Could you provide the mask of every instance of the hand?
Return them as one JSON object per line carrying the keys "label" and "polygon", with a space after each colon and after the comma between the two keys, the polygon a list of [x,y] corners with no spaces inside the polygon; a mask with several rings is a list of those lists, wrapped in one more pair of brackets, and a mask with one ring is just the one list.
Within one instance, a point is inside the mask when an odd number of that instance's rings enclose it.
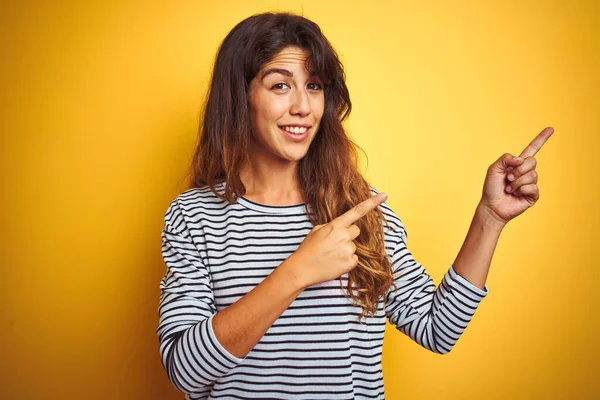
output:
{"label": "hand", "polygon": [[553,133],[553,128],[547,127],[534,139],[516,159],[509,153],[505,154],[489,167],[483,189],[483,194],[480,203],[484,211],[502,226],[535,204],[539,197],[539,190],[537,185],[538,175],[535,170],[537,162],[534,156]]}
{"label": "hand", "polygon": [[387,194],[381,193],[360,203],[345,213],[326,224],[315,226],[288,260],[292,260],[292,265],[296,267],[296,274],[303,289],[314,284],[335,279],[355,268],[358,263],[358,257],[355,253],[357,248],[353,241],[360,233],[360,229],[354,223],[369,212],[376,208],[387,199]]}

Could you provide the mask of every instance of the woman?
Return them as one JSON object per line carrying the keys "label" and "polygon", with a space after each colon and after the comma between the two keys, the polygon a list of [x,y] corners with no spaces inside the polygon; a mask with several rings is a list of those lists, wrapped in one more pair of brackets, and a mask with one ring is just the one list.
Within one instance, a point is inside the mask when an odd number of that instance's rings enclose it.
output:
{"label": "woman", "polygon": [[343,70],[337,55],[316,24],[298,15],[269,13],[253,16],[239,23],[226,37],[217,55],[192,169],[192,188],[177,196],[166,211],[162,252],[168,270],[161,283],[159,339],[162,362],[172,383],[190,399],[223,398],[332,399],[382,399],[384,395],[381,356],[386,319],[415,341],[435,353],[448,354],[462,333],[488,291],[485,282],[494,249],[503,226],[539,199],[534,154],[553,131],[546,128],[517,159],[506,153],[488,169],[482,196],[463,247],[438,288],[405,246],[407,235],[403,223],[358,171],[355,145],[348,139],[341,123],[352,110]]}

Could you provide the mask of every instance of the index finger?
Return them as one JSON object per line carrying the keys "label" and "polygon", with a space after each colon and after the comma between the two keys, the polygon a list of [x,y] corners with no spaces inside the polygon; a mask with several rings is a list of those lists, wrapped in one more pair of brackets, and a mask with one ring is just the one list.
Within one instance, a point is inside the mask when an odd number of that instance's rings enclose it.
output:
{"label": "index finger", "polygon": [[539,133],[536,137],[525,149],[519,156],[521,158],[532,157],[538,152],[555,130],[551,127],[547,127]]}
{"label": "index finger", "polygon": [[387,199],[387,194],[383,193],[379,193],[378,195],[375,195],[364,201],[358,204],[343,214],[336,218],[330,222],[335,226],[342,226],[346,228],[352,225],[352,224],[377,207]]}

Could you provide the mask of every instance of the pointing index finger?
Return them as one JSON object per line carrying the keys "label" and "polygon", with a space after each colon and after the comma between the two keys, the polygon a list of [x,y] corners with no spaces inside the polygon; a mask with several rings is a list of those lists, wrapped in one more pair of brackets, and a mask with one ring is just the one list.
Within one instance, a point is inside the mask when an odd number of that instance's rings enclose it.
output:
{"label": "pointing index finger", "polygon": [[381,193],[372,197],[358,204],[343,214],[331,221],[335,226],[342,226],[346,228],[352,225],[352,224],[377,207],[387,199],[387,194]]}
{"label": "pointing index finger", "polygon": [[555,130],[551,127],[547,127],[539,133],[536,137],[525,149],[519,156],[521,158],[531,157],[535,155],[541,148],[552,134]]}

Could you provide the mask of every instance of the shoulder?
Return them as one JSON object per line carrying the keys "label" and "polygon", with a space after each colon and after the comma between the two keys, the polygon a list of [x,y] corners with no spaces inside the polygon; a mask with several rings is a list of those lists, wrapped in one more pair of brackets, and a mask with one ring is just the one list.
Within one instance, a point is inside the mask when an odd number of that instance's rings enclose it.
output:
{"label": "shoulder", "polygon": [[[184,232],[187,228],[188,224],[202,218],[203,215],[208,213],[212,214],[219,213],[219,210],[223,210],[227,202],[219,197],[207,186],[190,188],[177,196],[170,202],[164,215],[164,228],[173,231],[180,233]],[[222,185],[216,185],[215,189],[218,191],[223,190]]]}
{"label": "shoulder", "polygon": [[[387,201],[384,202],[378,207],[382,213],[388,226],[384,226],[384,233],[386,240],[391,239],[396,241],[400,238],[406,241],[407,234],[406,229],[404,224],[400,218],[392,208],[388,205]],[[370,185],[371,194],[375,195],[379,193],[377,189]]]}

